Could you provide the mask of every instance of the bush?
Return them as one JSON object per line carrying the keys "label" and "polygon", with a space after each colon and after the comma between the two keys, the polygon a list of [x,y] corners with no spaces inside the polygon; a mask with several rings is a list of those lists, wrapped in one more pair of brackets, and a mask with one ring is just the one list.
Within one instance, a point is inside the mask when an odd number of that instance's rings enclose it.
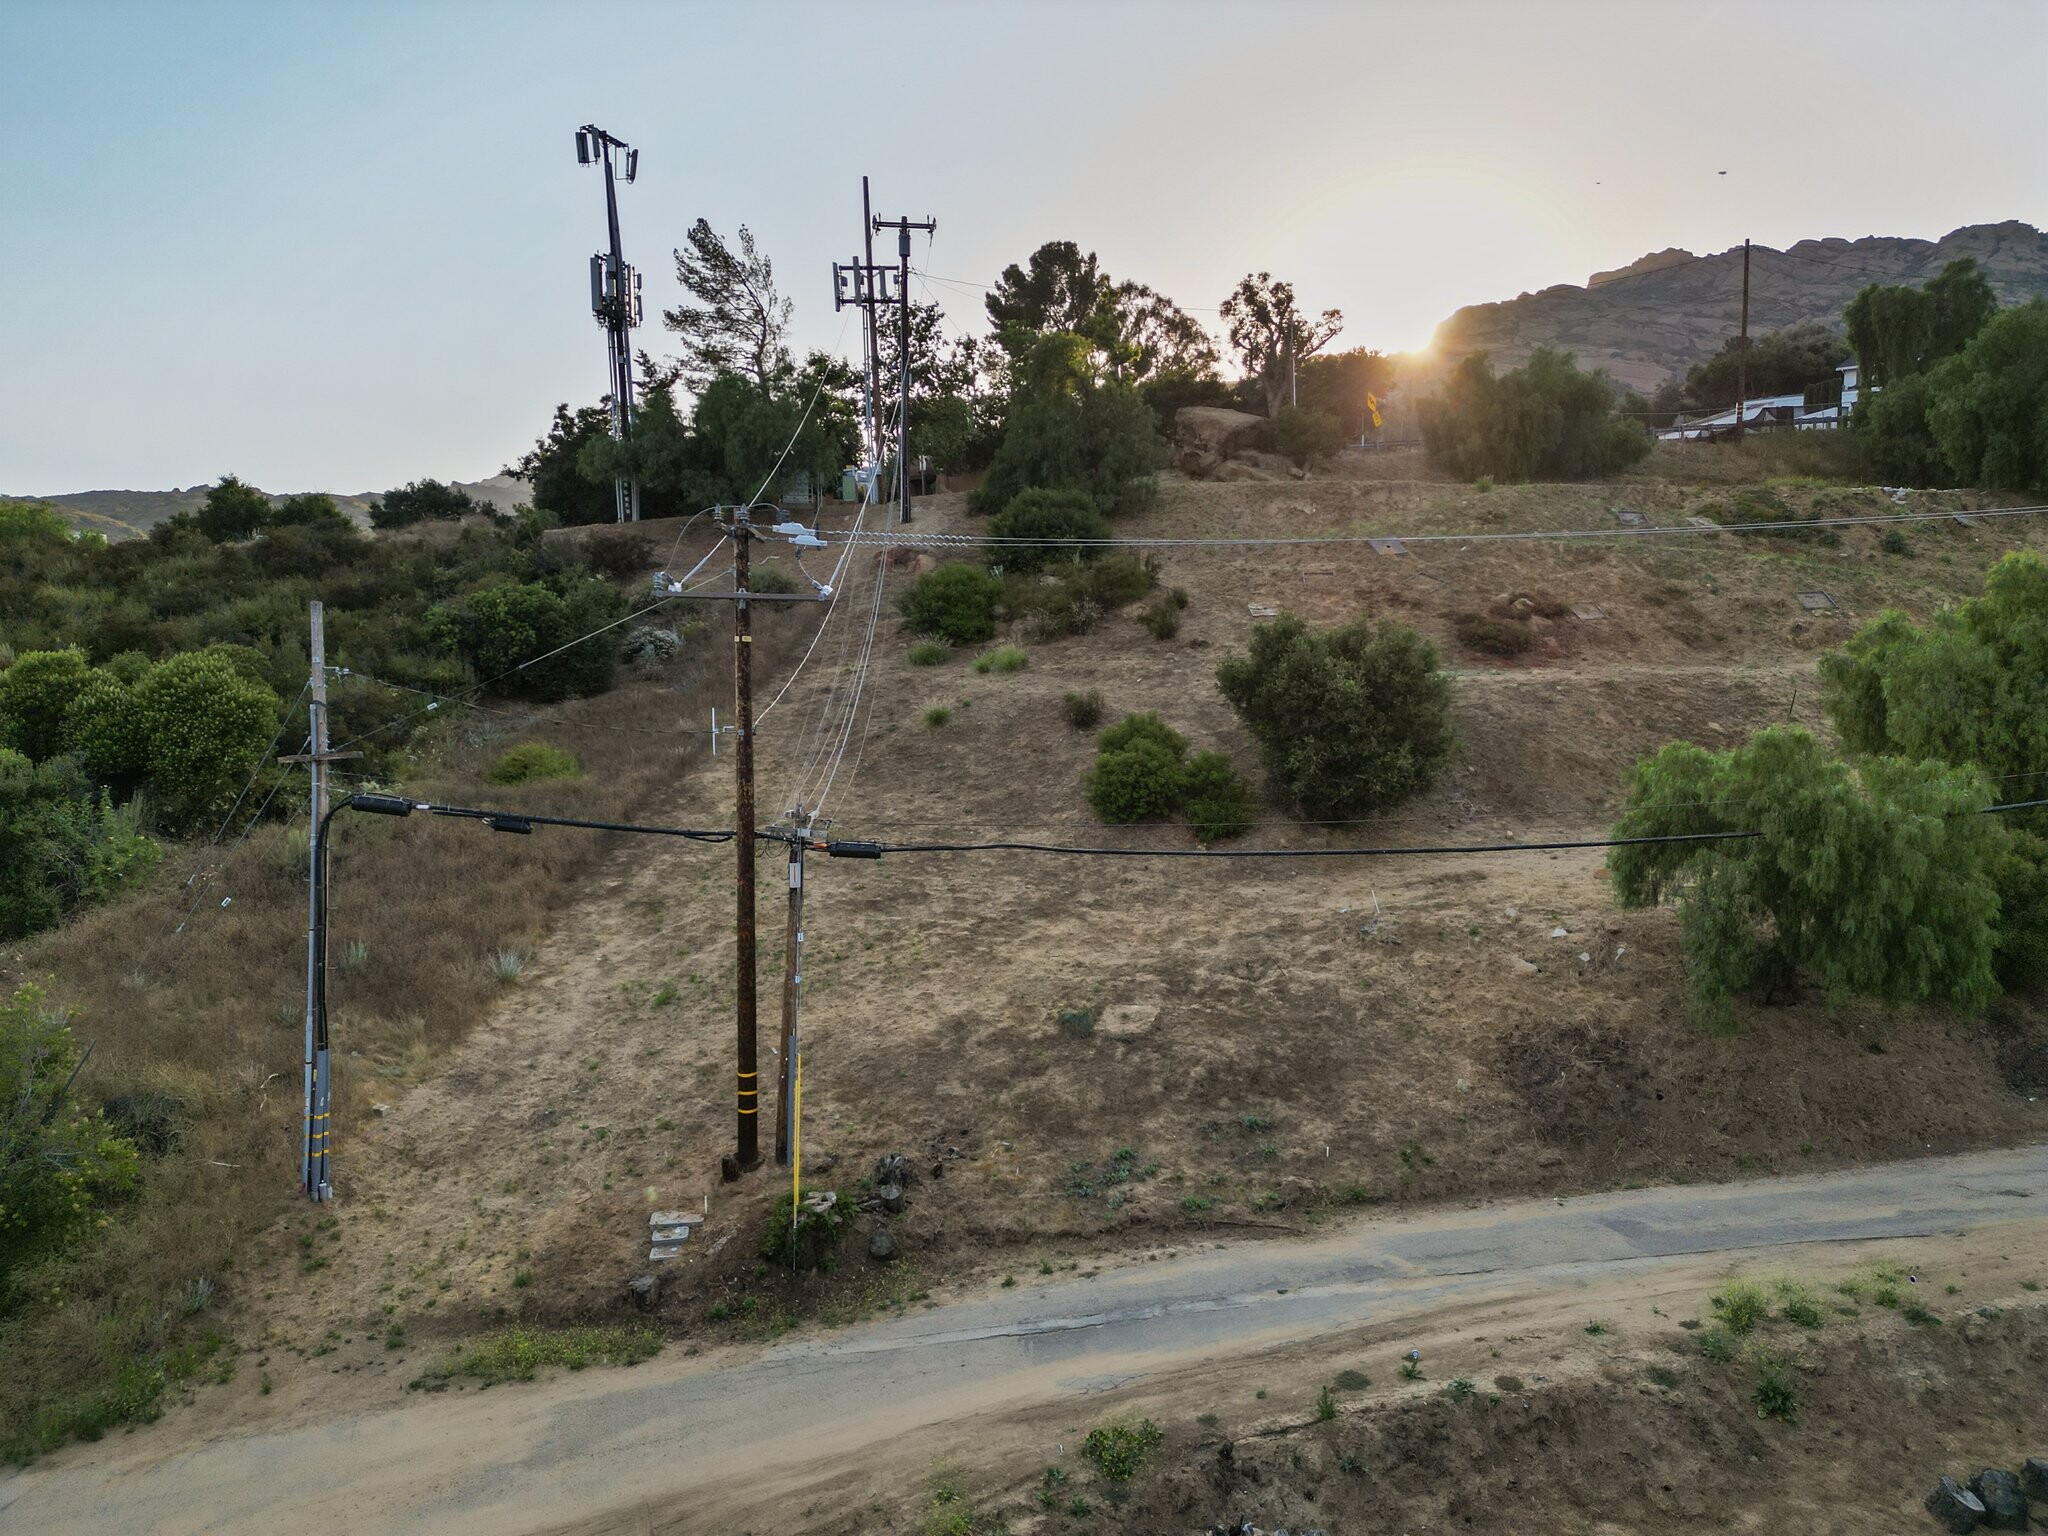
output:
{"label": "bush", "polygon": [[1180,756],[1155,739],[1141,739],[1115,750],[1101,750],[1087,778],[1087,796],[1099,819],[1112,824],[1128,824],[1169,816],[1179,809],[1185,794],[1185,775]]}
{"label": "bush", "polygon": [[140,831],[134,805],[122,806],[88,786],[72,759],[62,757],[40,765],[0,747],[0,938],[21,938],[56,924],[75,910],[101,900],[147,875],[161,859],[161,849]]}
{"label": "bush", "polygon": [[917,643],[910,648],[908,659],[913,666],[934,666],[941,665],[949,659],[952,653],[950,646],[939,642],[928,641]]}
{"label": "bush", "polygon": [[1760,1367],[1758,1380],[1752,1394],[1752,1400],[1760,1418],[1774,1419],[1789,1424],[1797,1424],[1800,1402],[1796,1384],[1787,1369],[1777,1361],[1767,1361]]}
{"label": "bush", "polygon": [[1082,1444],[1082,1454],[1094,1464],[1105,1479],[1113,1483],[1126,1482],[1139,1471],[1148,1457],[1163,1441],[1163,1432],[1148,1418],[1134,1424],[1119,1423],[1102,1426],[1089,1432]]}
{"label": "bush", "polygon": [[1296,808],[1316,819],[1344,820],[1386,809],[1428,788],[1449,756],[1454,739],[1449,719],[1449,684],[1439,670],[1436,649],[1403,625],[1362,621],[1337,629],[1313,632],[1296,616],[1284,614],[1254,627],[1249,651],[1226,658],[1216,673],[1221,690],[1260,745],[1271,776]]}
{"label": "bush", "polygon": [[1582,374],[1569,353],[1538,347],[1525,365],[1497,378],[1485,353],[1472,354],[1459,364],[1436,397],[1421,402],[1418,421],[1430,461],[1464,480],[1486,475],[1507,480],[1567,480],[1608,476],[1639,462],[1652,448],[1648,433],[1630,419],[1614,416],[1615,390],[1604,373]]}
{"label": "bush", "polygon": [[1222,753],[1204,750],[1187,759],[1184,781],[1186,811],[1197,839],[1205,845],[1242,834],[1253,823],[1250,785]]}
{"label": "bush", "polygon": [[625,603],[609,584],[590,576],[559,577],[554,585],[538,582],[515,583],[482,590],[456,604],[438,606],[428,614],[424,628],[432,641],[461,657],[479,679],[501,692],[550,701],[600,693],[609,687],[618,662],[619,638],[616,629],[606,629],[625,616]]}
{"label": "bush", "polygon": [[[1034,488],[1021,491],[990,521],[989,535],[998,539],[1104,539],[1110,537],[1110,526],[1086,491]],[[1102,551],[1088,547],[1069,548],[997,545],[990,548],[990,560],[1008,572],[1031,573],[1057,563],[1075,563],[1096,557]]]}
{"label": "bush", "polygon": [[1458,641],[1467,648],[1483,654],[1510,659],[1527,651],[1533,643],[1534,637],[1529,627],[1520,621],[1464,611],[1453,618],[1453,632]]}
{"label": "bush", "polygon": [[1914,552],[1902,531],[1895,528],[1886,532],[1881,541],[1881,548],[1885,554],[1894,556],[1913,557]]}
{"label": "bush", "polygon": [[165,827],[188,829],[216,814],[237,783],[258,765],[279,723],[280,701],[268,687],[241,675],[227,655],[186,652],[154,666],[129,693],[129,707],[150,803]]}
{"label": "bush", "polygon": [[772,1208],[758,1248],[761,1258],[782,1269],[818,1270],[836,1268],[839,1247],[852,1219],[853,1204],[842,1192],[822,1211],[810,1201],[817,1192],[805,1190],[805,1203],[797,1208],[788,1192],[779,1196]]}
{"label": "bush", "polygon": [[576,758],[566,751],[543,743],[533,742],[513,747],[498,757],[487,772],[487,777],[493,784],[512,785],[533,781],[577,776],[580,771]]}
{"label": "bush", "polygon": [[1162,641],[1173,638],[1179,631],[1181,620],[1181,606],[1174,603],[1168,594],[1160,594],[1154,596],[1146,605],[1141,614],[1141,622],[1154,638]]}
{"label": "bush", "polygon": [[942,639],[954,645],[970,645],[986,641],[995,635],[995,606],[1003,585],[981,567],[960,562],[941,566],[920,576],[908,591],[902,605],[906,623],[913,632]]}
{"label": "bush", "polygon": [[74,650],[24,652],[0,674],[0,747],[10,747],[39,762],[62,751],[63,717],[93,676],[83,656]]}
{"label": "bush", "polygon": [[978,674],[986,675],[992,673],[1007,674],[1022,670],[1028,663],[1028,654],[1016,646],[1003,646],[977,657],[972,668]]}
{"label": "bush", "polygon": [[937,728],[949,723],[952,713],[950,707],[942,704],[934,704],[924,710],[922,718],[926,727]]}
{"label": "bush", "polygon": [[[632,534],[625,536],[592,536],[580,547],[584,563],[596,574],[615,580],[638,577],[655,568],[655,555],[651,543],[644,535]],[[750,575],[750,591],[799,591],[798,585],[776,566],[764,566],[753,570]],[[785,586],[764,585],[760,578],[771,572],[789,583]]]}
{"label": "bush", "polygon": [[1302,469],[1335,456],[1346,445],[1344,429],[1335,416],[1320,410],[1283,406],[1270,424],[1275,449]]}
{"label": "bush", "polygon": [[1140,743],[1149,742],[1166,749],[1177,761],[1185,754],[1188,744],[1185,738],[1166,724],[1156,712],[1128,713],[1122,721],[1103,730],[1097,738],[1098,751],[1105,753],[1119,752]]}
{"label": "bush", "polygon": [[137,1177],[138,1159],[134,1145],[112,1132],[98,1112],[86,1109],[71,1091],[80,1056],[65,1013],[47,1008],[41,990],[24,985],[0,1009],[0,1311],[4,1311],[15,1271],[58,1253],[94,1225],[100,1203],[129,1189]]}
{"label": "bush", "polygon": [[412,482],[387,492],[370,503],[371,526],[382,530],[408,526],[429,519],[453,520],[487,509],[466,490],[431,479]]}
{"label": "bush", "polygon": [[749,578],[749,591],[766,594],[785,595],[797,593],[803,589],[803,583],[779,564],[763,563],[750,565]]}
{"label": "bush", "polygon": [[1100,691],[1091,689],[1084,691],[1069,691],[1063,699],[1063,712],[1068,724],[1078,730],[1092,729],[1100,722],[1104,709],[1104,701]]}

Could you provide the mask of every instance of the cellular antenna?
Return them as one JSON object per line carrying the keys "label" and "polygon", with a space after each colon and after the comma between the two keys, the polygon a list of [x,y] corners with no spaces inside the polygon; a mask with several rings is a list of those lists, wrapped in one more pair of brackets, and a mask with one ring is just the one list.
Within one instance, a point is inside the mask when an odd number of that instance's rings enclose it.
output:
{"label": "cellular antenna", "polygon": [[[592,124],[575,131],[578,164],[602,164],[605,180],[609,252],[593,255],[589,264],[592,312],[607,334],[612,435],[622,442],[634,422],[635,402],[629,332],[642,321],[641,276],[623,260],[616,191],[618,173],[630,184],[637,178],[638,151]],[[621,522],[640,520],[640,498],[637,480],[622,474],[615,482],[616,518]]]}

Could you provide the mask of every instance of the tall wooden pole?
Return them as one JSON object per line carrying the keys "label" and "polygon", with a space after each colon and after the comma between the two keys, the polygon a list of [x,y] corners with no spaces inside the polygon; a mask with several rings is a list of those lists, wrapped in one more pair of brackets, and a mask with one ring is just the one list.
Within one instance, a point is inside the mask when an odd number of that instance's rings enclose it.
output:
{"label": "tall wooden pole", "polygon": [[734,516],[736,751],[737,951],[737,1138],[734,1172],[744,1172],[759,1166],[756,1022],[756,921],[754,753],[751,677],[752,640],[748,594],[750,575],[750,528],[747,508],[739,508]]}
{"label": "tall wooden pole", "polygon": [[776,1151],[777,1165],[789,1167],[795,1131],[795,1098],[799,1040],[799,1017],[802,981],[804,862],[806,830],[800,826],[794,830],[789,844],[788,895]]}
{"label": "tall wooden pole", "polygon": [[309,750],[308,763],[311,779],[309,838],[308,937],[306,974],[304,1078],[304,1143],[302,1153],[302,1192],[317,1202],[328,1195],[329,1068],[325,1041],[319,1038],[319,973],[323,964],[324,924],[320,921],[322,830],[328,807],[328,709],[323,604],[315,599],[310,605]]}
{"label": "tall wooden pole", "polygon": [[1747,392],[1747,349],[1750,285],[1750,260],[1751,242],[1745,238],[1744,249],[1743,280],[1738,361],[1738,398],[1736,418],[1736,434],[1738,441],[1744,436]]}

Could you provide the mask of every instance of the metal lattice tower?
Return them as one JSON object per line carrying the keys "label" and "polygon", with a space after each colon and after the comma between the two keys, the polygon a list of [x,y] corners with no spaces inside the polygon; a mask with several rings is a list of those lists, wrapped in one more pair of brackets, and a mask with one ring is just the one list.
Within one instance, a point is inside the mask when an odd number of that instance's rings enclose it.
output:
{"label": "metal lattice tower", "polygon": [[[609,249],[590,258],[591,311],[607,334],[613,438],[623,440],[632,425],[635,409],[630,332],[642,319],[641,275],[623,260],[617,202],[615,166],[629,184],[637,178],[638,151],[594,125],[586,125],[575,132],[579,164],[602,164],[605,180]],[[617,521],[638,521],[641,513],[638,481],[623,475],[615,483]]]}

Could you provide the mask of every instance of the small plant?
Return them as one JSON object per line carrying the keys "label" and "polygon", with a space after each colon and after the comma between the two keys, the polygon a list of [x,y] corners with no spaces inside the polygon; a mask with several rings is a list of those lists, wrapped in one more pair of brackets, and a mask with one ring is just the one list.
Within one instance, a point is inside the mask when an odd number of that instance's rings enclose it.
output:
{"label": "small plant", "polygon": [[1163,1433],[1150,1419],[1144,1419],[1134,1423],[1113,1423],[1090,1431],[1083,1443],[1082,1452],[1098,1469],[1104,1477],[1113,1483],[1127,1482],[1141,1468],[1148,1455],[1162,1443]]}
{"label": "small plant", "polygon": [[1273,1128],[1273,1121],[1254,1112],[1241,1117],[1239,1122],[1242,1130],[1248,1135],[1255,1134]]}
{"label": "small plant", "polygon": [[507,984],[515,983],[520,979],[526,958],[521,951],[508,949],[496,952],[492,958],[491,966],[493,974],[500,983]]}
{"label": "small plant", "polygon": [[1901,530],[1894,528],[1886,532],[1881,542],[1882,551],[1888,555],[1912,558],[1914,553],[1909,543]]}
{"label": "small plant", "polygon": [[660,1007],[672,1005],[678,1000],[679,992],[673,983],[663,982],[653,993],[650,1000],[652,1006]]}
{"label": "small plant", "polygon": [[978,674],[1011,674],[1023,669],[1028,663],[1028,654],[1020,648],[1013,646],[1003,646],[977,656],[972,669]]}
{"label": "small plant", "polygon": [[1204,1413],[1197,1416],[1196,1422],[1205,1427],[1212,1427],[1220,1421],[1215,1413]]}
{"label": "small plant", "polygon": [[352,940],[345,945],[337,961],[338,968],[345,972],[354,972],[362,970],[367,964],[369,955],[367,943],[361,940]]}
{"label": "small plant", "polygon": [[1102,718],[1105,706],[1100,690],[1091,689],[1083,691],[1069,691],[1063,699],[1063,714],[1068,724],[1078,730],[1087,730],[1095,728]]}
{"label": "small plant", "polygon": [[1761,1367],[1752,1398],[1759,1417],[1791,1424],[1798,1423],[1799,1397],[1796,1385],[1783,1365],[1775,1361],[1766,1361]]}
{"label": "small plant", "polygon": [[941,642],[933,641],[922,641],[913,645],[908,654],[908,660],[912,665],[929,667],[941,665],[949,659],[952,653],[951,647]]}
{"label": "small plant", "polygon": [[2031,1292],[2037,1292],[2042,1288],[2038,1282],[2032,1280],[2020,1281],[2021,1289]]}
{"label": "small plant", "polygon": [[1090,1008],[1062,1010],[1057,1017],[1058,1027],[1062,1033],[1074,1038],[1083,1039],[1092,1036],[1096,1022],[1095,1014]]}
{"label": "small plant", "polygon": [[1050,1275],[1054,1273],[1054,1268],[1049,1260],[1042,1259],[1038,1266],[1038,1273],[1042,1275]]}
{"label": "small plant", "polygon": [[1360,1475],[1363,1470],[1363,1464],[1357,1456],[1347,1453],[1339,1458],[1338,1469],[1348,1475]]}
{"label": "small plant", "polygon": [[1173,602],[1170,594],[1158,594],[1149,600],[1141,611],[1140,621],[1155,639],[1164,641],[1175,637],[1180,629],[1182,605]]}
{"label": "small plant", "polygon": [[1076,1495],[1071,1498],[1068,1508],[1069,1515],[1075,1518],[1088,1518],[1093,1512],[1093,1507],[1087,1499],[1080,1495]]}
{"label": "small plant", "polygon": [[1404,1360],[1400,1366],[1398,1374],[1404,1379],[1411,1380],[1423,1380],[1423,1372],[1419,1363],[1414,1360]]}
{"label": "small plant", "polygon": [[1320,1389],[1316,1403],[1316,1417],[1318,1421],[1326,1422],[1335,1419],[1338,1413],[1338,1406],[1330,1387],[1326,1385]]}
{"label": "small plant", "polygon": [[1195,1193],[1183,1197],[1180,1203],[1182,1210],[1191,1213],[1208,1212],[1214,1208],[1214,1201],[1207,1195]]}
{"label": "small plant", "polygon": [[1470,1378],[1456,1377],[1444,1389],[1445,1394],[1454,1400],[1462,1401],[1472,1396],[1476,1390],[1475,1384]]}
{"label": "small plant", "polygon": [[1759,1285],[1741,1281],[1711,1298],[1711,1305],[1720,1316],[1720,1321],[1729,1333],[1739,1336],[1749,1334],[1768,1317],[1770,1310],[1770,1295]]}
{"label": "small plant", "polygon": [[1599,1336],[1607,1334],[1610,1330],[1606,1324],[1598,1320],[1590,1320],[1584,1326],[1584,1332],[1590,1336]]}
{"label": "small plant", "polygon": [[925,709],[922,716],[923,722],[926,726],[935,729],[949,723],[953,711],[945,704],[934,704]]}
{"label": "small plant", "polygon": [[1001,1287],[1006,1289],[1015,1287],[1017,1283],[1016,1278],[1014,1274],[1006,1274],[1001,1282]]}
{"label": "small plant", "polygon": [[576,757],[563,750],[543,743],[533,742],[513,747],[501,755],[488,769],[486,776],[493,784],[511,785],[535,781],[578,776],[580,769]]}
{"label": "small plant", "polygon": [[800,1207],[795,1205],[789,1192],[780,1195],[772,1207],[758,1247],[761,1258],[777,1268],[814,1270],[835,1268],[841,1241],[852,1220],[853,1202],[841,1193],[828,1200],[808,1190]]}
{"label": "small plant", "polygon": [[1918,1302],[1909,1302],[1900,1309],[1900,1314],[1909,1324],[1926,1327],[1942,1327],[1942,1320]]}
{"label": "small plant", "polygon": [[1733,1337],[1722,1327],[1717,1325],[1704,1331],[1700,1338],[1701,1353],[1707,1359],[1716,1363],[1728,1363],[1734,1359],[1736,1351]]}
{"label": "small plant", "polygon": [[1664,1367],[1652,1366],[1645,1372],[1649,1379],[1663,1390],[1673,1390],[1679,1385],[1680,1377],[1673,1371]]}
{"label": "small plant", "polygon": [[1477,492],[1484,493],[1490,492],[1494,487],[1495,482],[1491,475],[1481,475],[1474,482],[1474,488]]}
{"label": "small plant", "polygon": [[531,1286],[534,1281],[533,1272],[529,1269],[519,1269],[514,1275],[511,1282],[514,1288],[523,1289]]}

